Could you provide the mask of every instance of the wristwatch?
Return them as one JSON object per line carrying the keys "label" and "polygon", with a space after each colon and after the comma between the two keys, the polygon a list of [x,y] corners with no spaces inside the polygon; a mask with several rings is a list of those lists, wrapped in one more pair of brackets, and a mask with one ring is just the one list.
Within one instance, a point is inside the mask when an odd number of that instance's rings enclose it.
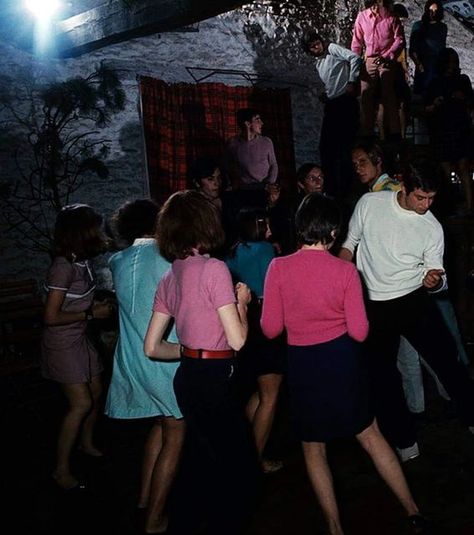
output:
{"label": "wristwatch", "polygon": [[86,321],[90,321],[90,320],[94,319],[93,310],[91,305],[85,312],[85,317]]}

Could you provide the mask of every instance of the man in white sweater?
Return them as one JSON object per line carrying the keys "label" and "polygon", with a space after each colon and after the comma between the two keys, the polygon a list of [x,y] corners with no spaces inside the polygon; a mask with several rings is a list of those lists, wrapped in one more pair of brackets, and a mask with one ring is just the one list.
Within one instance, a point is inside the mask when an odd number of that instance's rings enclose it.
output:
{"label": "man in white sweater", "polygon": [[444,240],[442,227],[429,210],[438,189],[437,174],[427,162],[412,166],[399,192],[384,191],[364,195],[357,204],[349,224],[348,236],[341,250],[340,257],[351,261],[357,246],[357,265],[368,291],[367,309],[370,323],[370,331],[367,345],[370,361],[371,382],[376,415],[382,430],[390,442],[396,446],[403,460],[417,456],[418,450],[413,423],[404,398],[400,374],[397,368],[397,351],[402,334],[424,358],[435,372],[456,404],[460,415],[468,426],[474,426],[474,386],[457,360],[457,348],[439,312],[427,292],[436,292],[446,288],[447,284],[443,266]]}

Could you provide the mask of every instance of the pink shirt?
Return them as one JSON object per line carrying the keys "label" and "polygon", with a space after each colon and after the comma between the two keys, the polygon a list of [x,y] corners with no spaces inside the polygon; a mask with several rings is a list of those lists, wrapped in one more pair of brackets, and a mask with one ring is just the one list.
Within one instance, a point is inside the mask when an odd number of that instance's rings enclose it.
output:
{"label": "pink shirt", "polygon": [[370,9],[365,9],[358,14],[355,22],[351,47],[352,51],[360,55],[365,51],[365,57],[378,56],[382,56],[388,59],[396,59],[404,44],[403,30],[400,22],[398,18],[391,15],[385,8],[381,7],[378,14],[374,15]]}
{"label": "pink shirt", "polygon": [[311,345],[332,340],[346,333],[357,341],[363,341],[368,333],[368,322],[365,310],[360,279],[355,265],[335,257],[326,251],[302,249],[291,255],[275,259],[271,262],[265,281],[263,306],[261,322],[262,330],[267,337],[274,338],[286,328],[289,344],[297,346]]}
{"label": "pink shirt", "polygon": [[230,349],[217,311],[220,307],[237,302],[230,273],[224,262],[205,255],[196,255],[182,260],[178,259],[173,262],[171,268],[163,277],[158,285],[153,306],[154,311],[164,313],[175,318],[177,336],[181,344],[193,349],[220,350]]}

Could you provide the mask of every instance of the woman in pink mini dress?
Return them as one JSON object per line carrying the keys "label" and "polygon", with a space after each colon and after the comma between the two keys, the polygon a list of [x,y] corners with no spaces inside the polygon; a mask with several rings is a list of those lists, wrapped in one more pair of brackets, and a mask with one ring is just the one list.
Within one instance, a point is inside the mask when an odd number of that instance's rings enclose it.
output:
{"label": "woman in pink mini dress", "polygon": [[102,369],[96,350],[86,335],[87,321],[94,318],[101,319],[110,316],[111,306],[105,303],[93,303],[95,282],[88,260],[103,251],[106,242],[101,231],[102,218],[87,205],[76,204],[64,207],[57,217],[54,238],[53,262],[49,269],[46,284],[47,295],[44,313],[44,327],[42,343],[42,373],[45,378],[58,382],[69,404],[61,425],[58,439],[56,467],[53,476],[60,488],[66,490],[77,488],[79,483],[71,471],[70,460],[71,452],[78,436],[81,450],[85,453],[96,457],[103,455],[93,444],[93,430],[97,415],[97,402],[101,392],[100,374]]}

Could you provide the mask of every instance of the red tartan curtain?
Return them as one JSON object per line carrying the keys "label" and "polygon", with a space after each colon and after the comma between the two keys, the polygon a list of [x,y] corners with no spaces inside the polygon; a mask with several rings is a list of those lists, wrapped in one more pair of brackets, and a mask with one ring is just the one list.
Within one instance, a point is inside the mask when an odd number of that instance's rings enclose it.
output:
{"label": "red tartan curtain", "polygon": [[238,109],[248,107],[256,108],[260,113],[264,122],[264,134],[270,137],[274,144],[279,167],[279,179],[284,183],[293,178],[295,173],[290,93],[288,89],[263,89],[251,87],[231,86],[219,83],[185,84],[168,84],[162,81],[148,77],[140,77],[142,113],[151,196],[162,203],[172,192],[189,187],[187,179],[187,170],[190,163],[198,156],[214,156],[218,158],[222,155],[228,139],[238,133],[235,114]]}

